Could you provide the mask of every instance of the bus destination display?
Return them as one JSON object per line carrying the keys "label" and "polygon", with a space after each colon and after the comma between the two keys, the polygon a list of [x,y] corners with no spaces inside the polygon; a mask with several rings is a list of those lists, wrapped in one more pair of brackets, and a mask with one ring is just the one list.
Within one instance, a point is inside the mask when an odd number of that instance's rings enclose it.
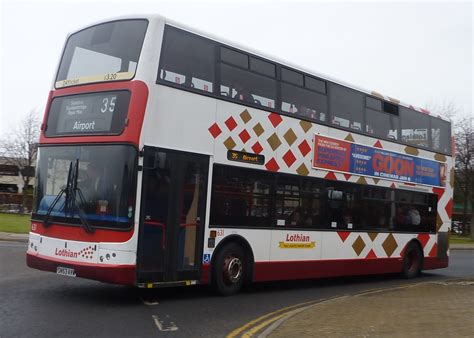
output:
{"label": "bus destination display", "polygon": [[119,92],[107,92],[56,98],[53,102],[48,120],[48,124],[47,135],[82,134],[113,134],[120,133],[123,128],[124,120],[128,106],[129,97],[129,93],[121,91]]}

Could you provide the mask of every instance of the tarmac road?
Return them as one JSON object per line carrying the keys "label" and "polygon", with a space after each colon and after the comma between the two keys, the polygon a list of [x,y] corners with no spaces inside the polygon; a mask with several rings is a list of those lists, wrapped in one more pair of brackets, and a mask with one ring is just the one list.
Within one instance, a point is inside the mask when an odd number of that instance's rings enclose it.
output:
{"label": "tarmac road", "polygon": [[[413,280],[405,280],[393,275],[286,282],[256,284],[251,290],[232,297],[217,297],[205,286],[151,290],[145,290],[105,284],[98,282],[60,276],[27,268],[25,262],[26,243],[0,242],[0,337],[157,337],[222,337],[256,318],[285,307],[309,301],[326,299],[373,289],[397,286],[413,283]],[[415,282],[474,276],[474,250],[452,250],[449,268],[425,273]]]}

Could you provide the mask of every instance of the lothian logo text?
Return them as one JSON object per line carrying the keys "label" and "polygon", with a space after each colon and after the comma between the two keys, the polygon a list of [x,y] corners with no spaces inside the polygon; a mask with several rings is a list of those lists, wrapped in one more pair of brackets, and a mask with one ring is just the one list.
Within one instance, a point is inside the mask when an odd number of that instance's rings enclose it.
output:
{"label": "lothian logo text", "polygon": [[58,256],[73,258],[78,258],[78,252],[75,252],[68,249],[60,249],[59,251],[57,247],[55,250],[55,255]]}

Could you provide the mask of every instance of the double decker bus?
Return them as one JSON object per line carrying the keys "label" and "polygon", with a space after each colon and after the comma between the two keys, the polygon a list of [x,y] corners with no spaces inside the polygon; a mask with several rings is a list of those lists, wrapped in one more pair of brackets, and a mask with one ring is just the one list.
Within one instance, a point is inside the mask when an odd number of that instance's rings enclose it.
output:
{"label": "double decker bus", "polygon": [[64,275],[148,288],[175,285],[211,284],[224,296],[238,292],[243,284],[252,282],[400,272],[407,277],[415,277],[420,270],[447,267],[449,251],[448,243],[453,191],[453,152],[450,122],[425,111],[376,92],[362,90],[336,80],[200,32],[160,16],[127,17],[93,24],[68,36],[49,95],[39,144],[35,196],[27,255],[27,266]]}

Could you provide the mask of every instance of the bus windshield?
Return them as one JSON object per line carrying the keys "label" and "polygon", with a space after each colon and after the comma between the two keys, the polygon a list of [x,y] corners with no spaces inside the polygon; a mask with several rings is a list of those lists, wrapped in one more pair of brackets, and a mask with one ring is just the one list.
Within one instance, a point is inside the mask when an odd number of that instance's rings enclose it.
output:
{"label": "bus windshield", "polygon": [[147,26],[147,20],[122,20],[96,25],[71,35],[67,41],[56,79],[56,88],[86,83],[132,79],[135,73]]}
{"label": "bus windshield", "polygon": [[[35,197],[33,218],[40,220],[48,219],[53,222],[76,224],[81,224],[80,215],[85,215],[85,219],[93,226],[101,226],[111,228],[129,228],[133,222],[135,194],[135,173],[136,151],[132,146],[118,145],[111,145],[91,146],[67,146],[41,147],[38,152],[37,185]],[[78,166],[74,186],[78,188],[74,198],[74,203],[70,203],[71,195],[60,193],[68,183],[70,167],[74,165]]]}

